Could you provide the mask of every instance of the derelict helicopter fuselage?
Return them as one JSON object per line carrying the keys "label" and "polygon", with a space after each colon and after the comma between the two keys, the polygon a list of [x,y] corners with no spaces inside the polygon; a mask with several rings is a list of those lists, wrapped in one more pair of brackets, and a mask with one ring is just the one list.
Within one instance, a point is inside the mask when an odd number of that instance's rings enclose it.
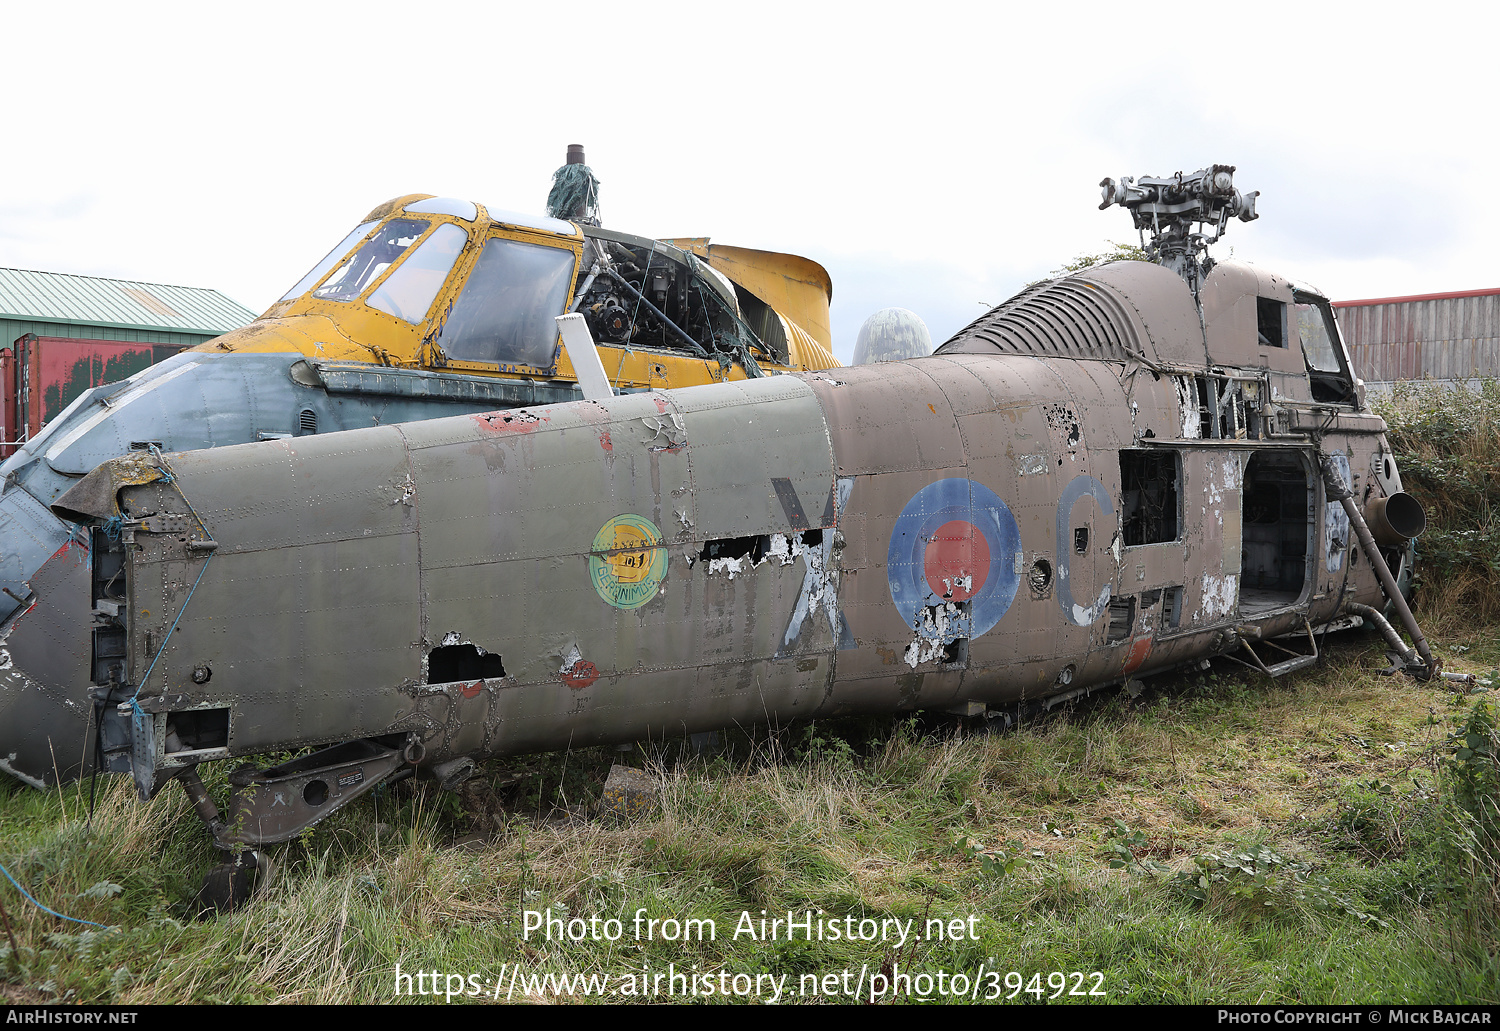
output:
{"label": "derelict helicopter fuselage", "polygon": [[829,279],[819,264],[796,256],[710,244],[706,238],[659,242],[584,223],[494,210],[463,200],[412,194],[380,205],[258,320],[116,383],[86,391],[0,468],[0,769],[41,788],[88,768],[92,735],[88,689],[98,670],[115,659],[90,630],[87,538],[47,507],[100,463],[125,454],[182,451],[573,399],[582,395],[553,318],[569,309],[585,315],[613,386],[627,391],[716,382],[837,364],[828,348]]}
{"label": "derelict helicopter fuselage", "polygon": [[[1231,652],[1274,674],[1314,660],[1314,630],[1375,611],[1416,527],[1379,417],[1366,409],[1326,298],[1248,266],[1119,262],[1032,287],[967,327],[928,358],[580,401],[166,456],[140,455],[104,464],[56,504],[59,512],[93,526],[92,605],[100,615],[94,695],[105,714],[101,743],[111,770],[131,771],[143,798],[180,776],[223,845],[284,841],[387,779],[415,770],[456,786],[482,758],[803,717],[930,708],[975,712],[1052,699]],[[277,767],[235,771],[230,815],[221,822],[192,770],[199,762],[316,745],[329,746]],[[1220,220],[1247,207],[1218,167],[1175,185]],[[1165,185],[1153,204],[1179,205]]]}

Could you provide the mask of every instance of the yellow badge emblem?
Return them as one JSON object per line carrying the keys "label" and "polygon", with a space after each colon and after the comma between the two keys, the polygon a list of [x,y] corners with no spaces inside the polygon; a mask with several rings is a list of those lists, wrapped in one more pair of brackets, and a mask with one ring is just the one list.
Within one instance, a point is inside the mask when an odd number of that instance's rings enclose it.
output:
{"label": "yellow badge emblem", "polygon": [[623,609],[638,609],[653,598],[666,574],[668,558],[660,530],[649,520],[635,514],[622,514],[607,521],[594,539],[589,560],[592,581],[600,597],[612,606]]}

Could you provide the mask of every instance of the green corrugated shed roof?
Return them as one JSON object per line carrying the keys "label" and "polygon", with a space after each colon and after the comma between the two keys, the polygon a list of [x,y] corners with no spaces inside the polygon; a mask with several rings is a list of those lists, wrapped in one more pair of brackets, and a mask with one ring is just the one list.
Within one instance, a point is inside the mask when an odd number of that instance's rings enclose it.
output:
{"label": "green corrugated shed roof", "polygon": [[140,329],[164,329],[217,335],[252,322],[257,315],[215,290],[56,273],[0,268],[0,318],[17,317],[32,320]]}

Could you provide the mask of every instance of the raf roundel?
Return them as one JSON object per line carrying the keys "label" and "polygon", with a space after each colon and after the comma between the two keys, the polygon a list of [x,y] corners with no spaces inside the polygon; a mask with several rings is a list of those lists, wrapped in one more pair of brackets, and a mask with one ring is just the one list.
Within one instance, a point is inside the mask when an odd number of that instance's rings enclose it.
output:
{"label": "raf roundel", "polygon": [[967,479],[949,478],[926,485],[908,501],[893,528],[887,559],[887,572],[893,602],[908,626],[920,627],[924,608],[946,604],[968,603],[970,632],[975,637],[988,631],[1004,616],[1015,596],[1019,580],[1015,562],[1020,549],[1018,524],[1006,504],[984,485]]}

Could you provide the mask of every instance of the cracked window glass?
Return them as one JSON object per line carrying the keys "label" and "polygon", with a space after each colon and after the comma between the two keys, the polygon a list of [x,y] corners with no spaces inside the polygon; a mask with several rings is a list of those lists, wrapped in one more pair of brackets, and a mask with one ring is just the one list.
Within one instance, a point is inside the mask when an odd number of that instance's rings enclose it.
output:
{"label": "cracked window glass", "polygon": [[404,254],[429,227],[431,223],[427,220],[397,219],[387,223],[379,229],[352,255],[343,263],[323,285],[313,292],[313,297],[325,300],[348,301],[357,297]]}
{"label": "cracked window glass", "polygon": [[1347,367],[1332,313],[1326,300],[1294,293],[1296,315],[1313,398],[1321,403],[1352,404],[1357,400],[1353,379]]}

